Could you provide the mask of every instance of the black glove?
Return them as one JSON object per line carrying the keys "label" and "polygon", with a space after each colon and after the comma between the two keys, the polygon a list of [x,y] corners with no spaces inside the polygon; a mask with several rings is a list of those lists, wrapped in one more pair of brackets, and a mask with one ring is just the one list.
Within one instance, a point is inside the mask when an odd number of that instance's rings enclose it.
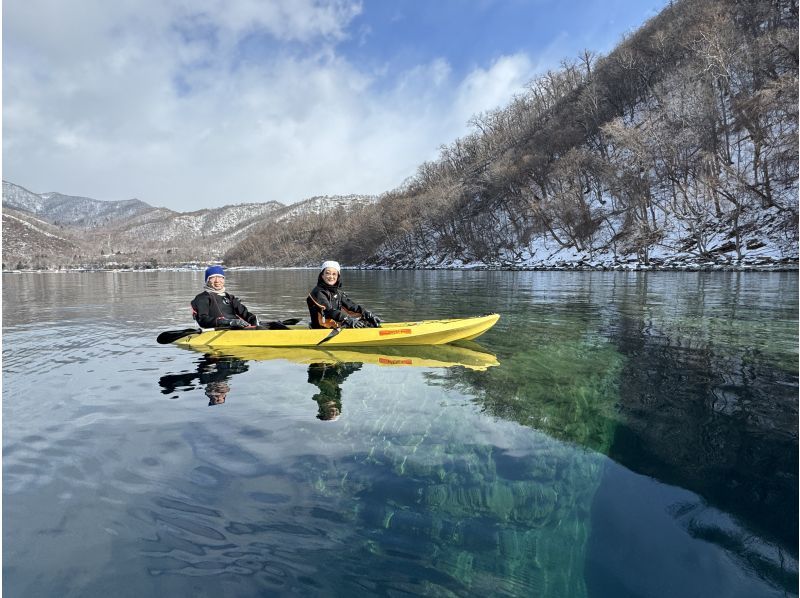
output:
{"label": "black glove", "polygon": [[380,327],[382,320],[377,316],[368,310],[364,310],[362,314],[363,319],[367,321],[374,327]]}
{"label": "black glove", "polygon": [[224,328],[239,329],[246,328],[250,326],[246,321],[239,319],[222,319],[218,321],[218,326],[216,327]]}
{"label": "black glove", "polygon": [[360,319],[355,317],[346,316],[341,323],[342,327],[347,328],[365,328],[367,324]]}

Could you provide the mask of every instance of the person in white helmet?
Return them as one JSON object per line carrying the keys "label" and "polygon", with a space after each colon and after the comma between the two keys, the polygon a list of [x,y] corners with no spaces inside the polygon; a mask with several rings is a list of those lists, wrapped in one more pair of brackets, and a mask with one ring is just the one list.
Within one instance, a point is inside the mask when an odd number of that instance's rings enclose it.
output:
{"label": "person in white helmet", "polygon": [[323,262],[317,283],[308,296],[307,300],[312,328],[318,329],[325,328],[351,328],[380,327],[381,320],[374,314],[354,302],[342,291],[341,268],[338,262],[329,260]]}

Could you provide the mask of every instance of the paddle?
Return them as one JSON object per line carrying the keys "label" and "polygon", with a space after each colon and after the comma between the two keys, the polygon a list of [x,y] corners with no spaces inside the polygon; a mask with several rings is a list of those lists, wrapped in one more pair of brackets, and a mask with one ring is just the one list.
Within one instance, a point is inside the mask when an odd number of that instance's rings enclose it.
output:
{"label": "paddle", "polygon": [[[159,344],[170,344],[186,336],[202,333],[202,329],[196,328],[189,328],[181,330],[166,331],[159,334],[156,340]],[[301,319],[295,318],[291,318],[278,322],[271,322],[255,327],[255,329],[266,330],[279,330],[288,329],[288,326],[299,323]]]}
{"label": "paddle", "polygon": [[289,326],[298,324],[301,320],[302,319],[296,318],[291,318],[280,321],[281,324]]}
{"label": "paddle", "polygon": [[290,326],[299,323],[301,319],[294,318],[281,321],[274,321],[263,324],[259,324],[256,328],[258,330],[288,330]]}
{"label": "paddle", "polygon": [[264,323],[259,324],[255,329],[261,330],[265,330],[288,329],[287,326],[298,324],[301,320],[297,318],[291,318],[286,320],[278,321],[272,321]]}
{"label": "paddle", "polygon": [[[335,328],[330,332],[328,336],[327,336],[318,343],[317,342],[317,346],[321,345],[335,337],[342,329],[340,326],[339,328]],[[361,327],[380,327],[380,319],[377,323],[375,322],[369,322],[361,320],[367,324]]]}
{"label": "paddle", "polygon": [[163,332],[158,335],[156,341],[160,344],[169,344],[181,338],[194,334],[199,334],[203,331],[198,328],[188,328],[190,329],[167,331]]}

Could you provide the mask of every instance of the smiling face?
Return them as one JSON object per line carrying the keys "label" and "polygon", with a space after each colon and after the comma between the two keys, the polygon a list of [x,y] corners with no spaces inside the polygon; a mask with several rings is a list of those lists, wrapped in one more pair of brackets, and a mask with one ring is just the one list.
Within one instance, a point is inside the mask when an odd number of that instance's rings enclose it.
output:
{"label": "smiling face", "polygon": [[339,273],[336,269],[332,268],[325,268],[322,273],[322,277],[326,284],[331,286],[335,285],[339,277]]}
{"label": "smiling face", "polygon": [[207,280],[208,285],[214,289],[219,290],[223,289],[225,284],[225,280],[223,276],[215,275],[211,275]]}

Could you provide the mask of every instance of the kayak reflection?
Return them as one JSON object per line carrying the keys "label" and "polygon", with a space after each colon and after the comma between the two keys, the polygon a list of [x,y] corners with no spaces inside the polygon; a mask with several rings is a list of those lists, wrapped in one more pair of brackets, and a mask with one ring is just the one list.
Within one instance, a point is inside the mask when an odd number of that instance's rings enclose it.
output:
{"label": "kayak reflection", "polygon": [[233,375],[247,372],[249,367],[246,361],[233,356],[205,354],[198,361],[196,371],[164,375],[158,380],[163,394],[172,394],[180,391],[193,390],[199,386],[204,387],[205,394],[209,401],[208,405],[212,406],[224,403],[230,390],[228,381]]}
{"label": "kayak reflection", "polygon": [[[367,347],[354,347],[335,349],[300,347],[295,348],[235,347],[209,351],[208,347],[203,347],[204,353],[198,362],[197,371],[165,375],[160,378],[159,383],[164,394],[171,394],[181,390],[188,391],[197,388],[197,382],[205,387],[205,392],[211,406],[224,403],[230,390],[228,382],[231,376],[248,371],[248,361],[282,360],[308,365],[308,382],[320,389],[312,398],[318,405],[317,419],[334,422],[342,414],[342,397],[341,384],[353,373],[361,369],[364,364],[386,367],[410,367],[439,368],[460,367],[480,371],[499,365],[496,356],[471,340],[452,344],[428,346]],[[199,352],[200,348],[184,346],[188,351]]]}
{"label": "kayak reflection", "polygon": [[390,367],[421,367],[442,368],[459,366],[478,371],[482,371],[499,364],[495,355],[474,341],[462,341],[452,344],[420,346],[363,347],[347,347],[331,349],[320,347],[230,347],[209,351],[209,347],[195,348],[188,346],[182,348],[195,351],[203,350],[207,356],[215,356],[219,358],[233,358],[245,361],[284,360],[302,364],[330,364],[359,363]]}

